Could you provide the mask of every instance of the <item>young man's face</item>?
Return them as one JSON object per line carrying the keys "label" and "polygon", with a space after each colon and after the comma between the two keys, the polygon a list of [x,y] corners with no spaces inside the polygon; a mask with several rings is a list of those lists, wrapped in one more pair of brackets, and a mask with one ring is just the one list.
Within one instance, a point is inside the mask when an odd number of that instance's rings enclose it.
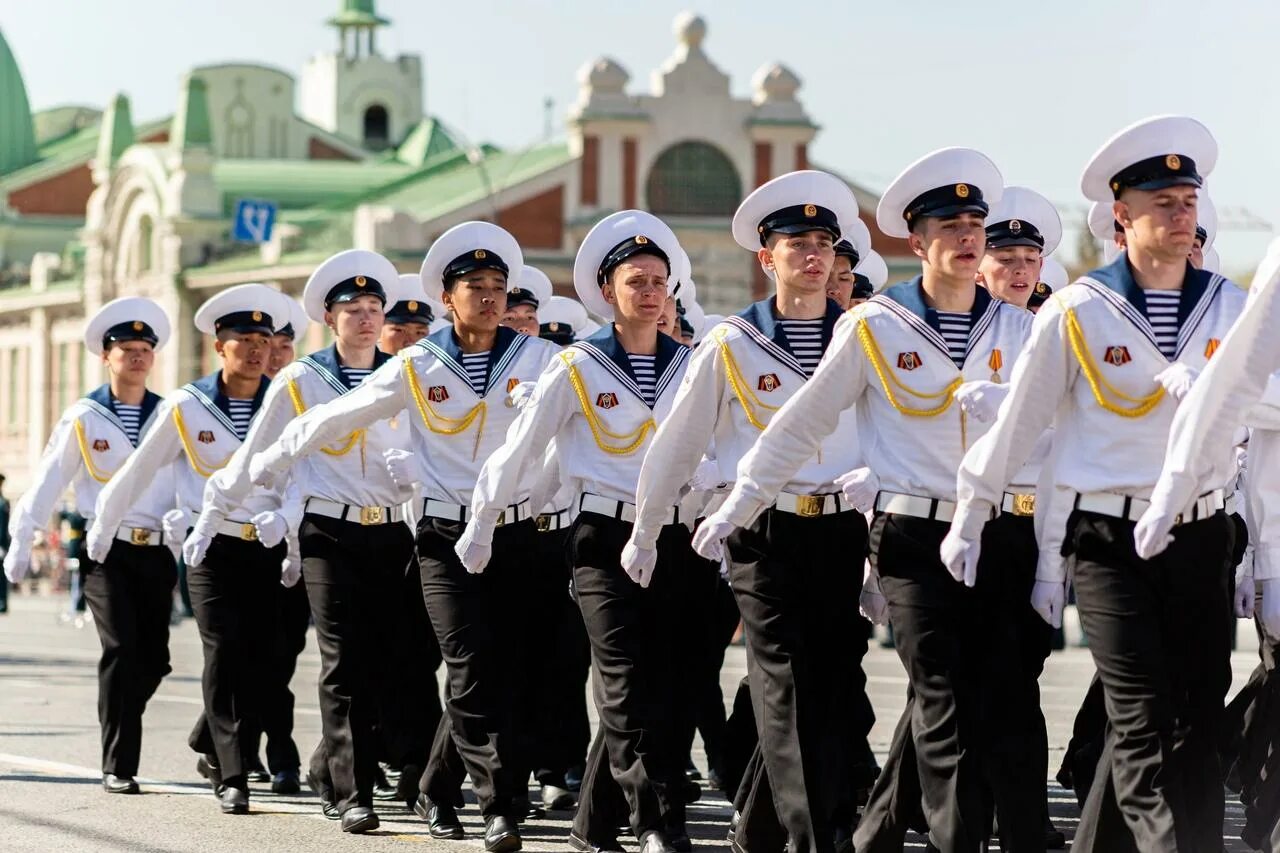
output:
{"label": "young man's face", "polygon": [[851,307],[854,282],[854,277],[851,260],[847,255],[837,255],[834,259],[832,269],[826,287],[827,296],[838,304],[842,309],[846,310]]}
{"label": "young man's face", "polygon": [[522,334],[538,337],[539,327],[536,308],[528,304],[520,304],[509,308],[503,315],[502,325],[512,329]]}
{"label": "young man's face", "polygon": [[215,350],[223,359],[224,369],[227,374],[236,378],[249,380],[260,379],[267,368],[271,347],[271,336],[257,332],[247,332],[225,331],[220,333],[215,343]]}
{"label": "young man's face", "polygon": [[630,257],[611,271],[601,293],[605,300],[615,308],[615,313],[618,318],[640,323],[659,323],[670,300],[674,312],[674,299],[668,299],[667,288],[670,273],[667,263],[659,257],[647,254],[638,254]]}
{"label": "young man's face", "polygon": [[112,376],[132,383],[145,381],[154,364],[155,351],[152,345],[144,341],[134,341],[115,342],[103,354],[103,360]]}
{"label": "young man's face", "polygon": [[1043,263],[1040,249],[1027,246],[1008,246],[988,250],[980,263],[979,279],[996,299],[1025,309],[1038,280]]}
{"label": "young man's face", "polygon": [[388,354],[394,354],[413,344],[427,336],[429,329],[428,325],[424,323],[409,321],[411,322],[388,322],[384,323],[379,340],[379,349]]}
{"label": "young man's face", "polygon": [[796,234],[773,234],[768,237],[768,246],[759,251],[758,258],[765,268],[774,270],[778,283],[806,295],[816,293],[824,293],[835,261],[834,239],[828,231],[815,230]]}
{"label": "young man's face", "polygon": [[345,345],[357,348],[368,348],[376,345],[382,328],[384,317],[384,302],[374,295],[362,295],[350,301],[335,304],[326,312],[325,319],[327,325],[334,330],[335,337]]}
{"label": "young man's face", "polygon": [[658,329],[660,333],[673,337],[678,337],[678,307],[675,297],[668,295],[666,298],[663,309],[658,321]]}
{"label": "young man's face", "polygon": [[277,334],[272,337],[271,350],[268,367],[266,373],[269,378],[273,378],[282,368],[292,362],[295,357],[295,344],[291,335]]}
{"label": "young man's face", "polygon": [[915,254],[941,275],[951,278],[975,280],[985,249],[986,234],[983,215],[975,213],[964,213],[953,217],[923,217],[917,224],[909,236],[909,242]]}
{"label": "young man's face", "polygon": [[496,331],[506,310],[507,290],[507,275],[499,270],[483,269],[469,273],[454,280],[453,284],[444,291],[443,303],[453,314],[455,323],[465,328],[485,332]]}
{"label": "young man's face", "polygon": [[1191,256],[1196,240],[1198,189],[1193,186],[1175,186],[1162,189],[1149,191],[1126,189],[1114,206],[1115,217],[1125,227],[1129,242],[1137,248],[1167,262]]}

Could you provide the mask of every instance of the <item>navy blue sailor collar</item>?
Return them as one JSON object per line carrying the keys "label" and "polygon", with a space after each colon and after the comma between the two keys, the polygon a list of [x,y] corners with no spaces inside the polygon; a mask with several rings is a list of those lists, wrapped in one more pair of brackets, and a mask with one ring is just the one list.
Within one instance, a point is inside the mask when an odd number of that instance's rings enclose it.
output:
{"label": "navy blue sailor collar", "polygon": [[[1121,296],[1138,311],[1144,319],[1148,316],[1145,294],[1134,278],[1127,252],[1122,252],[1109,264],[1091,272],[1085,277],[1093,280]],[[1179,303],[1178,316],[1179,328],[1183,327],[1209,288],[1216,274],[1197,269],[1187,260]]]}
{"label": "navy blue sailor collar", "polygon": [[[343,366],[336,347],[336,343],[300,359],[319,371],[324,379],[341,394],[346,393],[349,389],[342,373]],[[372,370],[376,370],[393,357],[379,349],[375,349]]]}
{"label": "navy blue sailor collar", "polygon": [[[777,313],[776,294],[752,304],[737,315],[759,330],[763,335],[794,358],[794,353]],[[832,339],[836,323],[845,312],[832,300],[828,299],[822,325],[822,351],[825,353]]]}
{"label": "navy blue sailor collar", "polygon": [[[941,329],[937,310],[928,306],[923,288],[923,276],[919,275],[912,279],[895,285],[883,291],[883,295],[909,311],[941,335]],[[970,312],[970,329],[977,327],[979,321],[989,308],[993,299],[986,289],[975,284],[975,297]]]}
{"label": "navy blue sailor collar", "polygon": [[[608,323],[587,339],[579,343],[579,348],[601,361],[628,380],[628,384],[635,396],[643,400],[630,359],[617,337],[612,323]],[[687,357],[690,349],[669,336],[658,332],[655,354],[655,374],[657,381],[655,400],[660,397],[671,379],[669,368],[683,356]]]}
{"label": "navy blue sailor collar", "polygon": [[[498,326],[493,345],[489,352],[485,395],[501,375],[502,371],[529,337],[504,326]],[[469,379],[463,364],[463,353],[452,325],[442,328],[422,340],[419,345],[445,359],[449,367],[469,386]]]}
{"label": "navy blue sailor collar", "polygon": [[[188,387],[197,393],[198,398],[208,407],[211,402],[225,417],[227,424],[231,423],[231,414],[229,400],[225,393],[221,379],[221,369],[190,383]],[[260,408],[270,383],[269,378],[263,375],[260,380],[259,386],[252,400],[251,413],[255,417]]]}
{"label": "navy blue sailor collar", "polygon": [[[86,394],[85,399],[91,402],[96,410],[105,415],[127,436],[128,432],[119,418],[116,408],[117,400],[111,392],[109,383],[102,385]],[[162,398],[148,389],[144,393],[140,411],[139,426],[145,427]]]}

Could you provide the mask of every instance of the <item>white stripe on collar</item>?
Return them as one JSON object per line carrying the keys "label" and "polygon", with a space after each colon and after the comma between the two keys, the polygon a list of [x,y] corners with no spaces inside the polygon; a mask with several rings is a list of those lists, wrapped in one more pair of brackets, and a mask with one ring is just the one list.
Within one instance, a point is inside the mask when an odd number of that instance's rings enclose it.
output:
{"label": "white stripe on collar", "polygon": [[735,315],[725,318],[725,321],[746,334],[749,339],[755,343],[769,355],[785,367],[791,370],[803,379],[808,380],[808,376],[794,356],[769,338],[760,330],[745,319]]}

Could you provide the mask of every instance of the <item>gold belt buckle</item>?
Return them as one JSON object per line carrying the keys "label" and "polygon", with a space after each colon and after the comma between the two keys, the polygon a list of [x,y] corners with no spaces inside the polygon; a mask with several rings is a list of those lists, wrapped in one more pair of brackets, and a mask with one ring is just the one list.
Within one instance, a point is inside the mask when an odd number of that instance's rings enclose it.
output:
{"label": "gold belt buckle", "polygon": [[384,523],[383,507],[379,506],[373,506],[371,507],[361,507],[360,512],[360,521],[361,525],[375,525]]}
{"label": "gold belt buckle", "polygon": [[536,528],[538,532],[549,532],[551,525],[551,516],[548,514],[539,514],[536,519]]}
{"label": "gold belt buckle", "polygon": [[824,496],[803,495],[797,497],[797,507],[796,514],[801,517],[815,517],[821,515],[824,505]]}
{"label": "gold belt buckle", "polygon": [[136,546],[148,546],[150,543],[151,531],[144,528],[132,528],[130,534],[130,543]]}
{"label": "gold belt buckle", "polygon": [[499,515],[496,521],[495,526],[503,526],[506,522],[506,513],[504,509]]}
{"label": "gold belt buckle", "polygon": [[250,542],[255,542],[259,539],[257,530],[253,523],[248,522],[241,525],[240,539]]}
{"label": "gold belt buckle", "polygon": [[1013,514],[1017,516],[1030,516],[1034,515],[1035,507],[1035,494],[1015,494],[1013,497]]}

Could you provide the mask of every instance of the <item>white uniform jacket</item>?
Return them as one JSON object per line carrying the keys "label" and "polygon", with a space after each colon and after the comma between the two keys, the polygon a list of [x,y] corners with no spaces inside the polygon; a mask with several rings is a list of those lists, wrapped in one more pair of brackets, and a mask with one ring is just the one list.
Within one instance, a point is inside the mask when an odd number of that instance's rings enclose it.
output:
{"label": "white uniform jacket", "polygon": [[479,524],[493,524],[504,507],[516,501],[535,461],[540,459],[553,438],[561,461],[562,488],[615,501],[634,503],[641,464],[657,425],[667,417],[690,358],[690,350],[667,336],[659,333],[655,364],[657,380],[655,406],[645,404],[626,355],[609,324],[586,340],[574,344],[557,353],[538,380],[536,388],[508,434],[506,442],[484,463],[472,505]]}
{"label": "white uniform jacket", "polygon": [[[312,408],[286,426],[278,442],[266,451],[268,468],[281,472],[296,460],[342,442],[354,432],[392,418],[407,418],[412,427],[411,448],[419,458],[424,479],[421,497],[462,506],[470,505],[478,471],[487,456],[501,444],[518,412],[509,393],[522,381],[533,381],[560,350],[555,344],[500,327],[490,354],[487,385],[479,396],[472,390],[452,326],[444,328],[398,354],[368,377],[360,387],[329,402]],[[513,495],[513,503],[528,498],[527,488]]]}
{"label": "white uniform jacket", "polygon": [[965,450],[989,426],[964,416],[951,395],[963,381],[988,380],[1009,370],[1026,340],[1032,316],[1028,311],[994,300],[985,289],[976,287],[968,345],[963,370],[957,368],[939,329],[936,311],[926,306],[921,277],[892,287],[845,314],[836,326],[835,338],[814,375],[776,415],[753,449],[741,460],[733,493],[722,508],[735,525],[747,526],[837,428],[845,411],[856,406],[861,455],[879,478],[882,491],[951,501],[955,499],[956,473]]}
{"label": "white uniform jacket", "polygon": [[[36,530],[45,528],[61,495],[69,484],[74,484],[76,511],[90,522],[95,518],[95,504],[104,486],[127,462],[136,449],[115,411],[109,385],[104,384],[68,407],[54,428],[39,463],[32,486],[14,506],[9,529],[15,547],[29,547]],[[137,491],[121,493],[117,526],[160,532],[162,516],[176,505],[174,472],[167,466],[156,471],[154,477],[142,483]],[[141,441],[158,421],[161,397],[147,390],[141,405],[139,437]]]}
{"label": "white uniform jacket", "polygon": [[[692,357],[669,414],[663,421],[646,453],[639,480],[635,542],[640,547],[653,549],[671,505],[680,499],[699,463],[712,446],[722,482],[734,481],[741,461],[777,412],[808,380],[776,316],[775,298],[771,297],[714,326]],[[855,411],[851,408],[841,413],[836,430],[822,438],[817,451],[790,477],[782,490],[799,495],[831,494],[838,491],[833,482],[836,477],[862,465]],[[845,312],[829,300],[822,328],[823,352],[830,346],[836,325]]]}
{"label": "white uniform jacket", "polygon": [[[1114,263],[1094,271],[1053,296],[1037,314],[1028,346],[1015,369],[1010,392],[991,431],[965,457],[959,476],[960,500],[954,523],[966,538],[976,538],[993,505],[997,505],[1010,478],[1024,462],[1044,429],[1054,423],[1052,514],[1042,521],[1040,581],[1062,581],[1066,576],[1060,553],[1067,520],[1079,494],[1104,492],[1148,500],[1164,461],[1165,449],[1176,406],[1153,377],[1172,363],[1160,352],[1144,309],[1145,299],[1123,254]],[[1202,369],[1240,314],[1246,294],[1223,277],[1188,266],[1179,306],[1180,328],[1176,361],[1197,369]],[[1233,474],[1233,460],[1227,455],[1207,469],[1195,495],[1224,486]]]}

